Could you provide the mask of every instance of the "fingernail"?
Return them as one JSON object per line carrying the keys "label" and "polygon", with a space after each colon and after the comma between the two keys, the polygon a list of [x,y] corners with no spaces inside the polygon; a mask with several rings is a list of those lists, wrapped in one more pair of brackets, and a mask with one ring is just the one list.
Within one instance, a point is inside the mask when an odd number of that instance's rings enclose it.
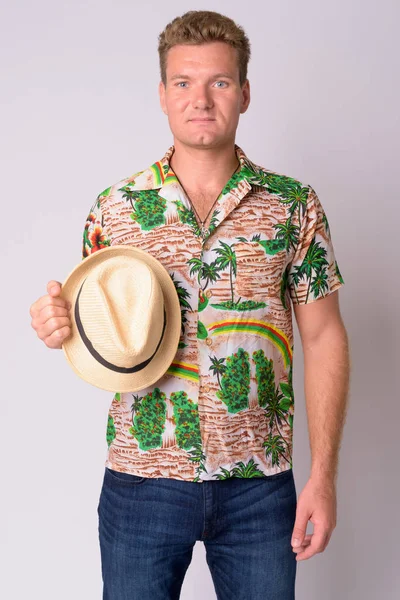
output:
{"label": "fingernail", "polygon": [[294,538],[292,542],[293,547],[294,546],[296,546],[300,545],[300,540],[298,538]]}

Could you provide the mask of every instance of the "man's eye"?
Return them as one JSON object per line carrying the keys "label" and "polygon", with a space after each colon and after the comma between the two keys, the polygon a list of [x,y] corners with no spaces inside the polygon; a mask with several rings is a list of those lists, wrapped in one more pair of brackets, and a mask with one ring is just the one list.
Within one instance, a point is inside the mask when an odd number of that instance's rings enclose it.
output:
{"label": "man's eye", "polygon": [[179,88],[181,85],[182,84],[186,84],[186,82],[179,82],[176,84]]}
{"label": "man's eye", "polygon": [[228,84],[224,81],[219,81],[215,83],[219,84],[217,83],[221,83],[225,85],[226,85]]}

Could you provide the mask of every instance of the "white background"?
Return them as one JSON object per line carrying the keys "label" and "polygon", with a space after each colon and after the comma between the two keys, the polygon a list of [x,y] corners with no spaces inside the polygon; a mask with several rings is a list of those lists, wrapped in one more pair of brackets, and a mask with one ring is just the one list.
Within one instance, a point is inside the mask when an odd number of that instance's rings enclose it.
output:
{"label": "white background", "polygon": [[[30,326],[29,306],[45,292],[49,279],[63,280],[81,259],[82,232],[89,209],[101,190],[160,159],[173,140],[166,119],[159,106],[157,36],[170,20],[190,9],[218,9],[244,27],[252,43],[252,56],[249,67],[252,100],[248,112],[241,117],[236,141],[255,163],[313,185],[328,215],[337,260],[346,284],[339,293],[342,314],[350,338],[353,369],[349,412],[341,451],[338,487],[338,523],[326,551],[297,564],[296,600],[394,600],[399,597],[399,394],[394,375],[399,372],[399,71],[399,3],[387,0],[285,1],[210,2],[58,1],[1,1],[1,138],[2,334],[1,459],[1,595],[5,599],[39,598],[43,600],[100,599],[102,588],[96,510],[105,466],[107,412],[113,396],[87,384],[72,372],[61,351],[47,349]],[[303,388],[303,367],[300,339],[295,328],[295,376],[294,473],[298,494],[308,479],[310,458]],[[182,600],[212,600],[216,598],[202,543],[197,543],[183,586]]]}

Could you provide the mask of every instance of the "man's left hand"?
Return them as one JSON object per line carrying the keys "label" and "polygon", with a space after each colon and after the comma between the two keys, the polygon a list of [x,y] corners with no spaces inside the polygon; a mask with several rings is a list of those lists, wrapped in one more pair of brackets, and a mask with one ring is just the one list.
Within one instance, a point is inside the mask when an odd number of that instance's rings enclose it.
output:
{"label": "man's left hand", "polygon": [[[336,526],[337,502],[335,485],[331,480],[317,479],[310,478],[298,498],[297,504],[296,517],[292,538],[292,543],[293,551],[297,554],[296,561],[307,559],[317,553],[323,552],[327,546],[333,531]],[[313,523],[314,529],[312,534],[306,534],[307,524],[309,520]],[[294,542],[296,537],[299,543]]]}

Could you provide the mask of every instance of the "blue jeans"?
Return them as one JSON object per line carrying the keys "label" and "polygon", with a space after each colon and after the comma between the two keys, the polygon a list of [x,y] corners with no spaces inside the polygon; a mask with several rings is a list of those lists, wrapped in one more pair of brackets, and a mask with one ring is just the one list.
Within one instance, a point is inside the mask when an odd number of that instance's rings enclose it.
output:
{"label": "blue jeans", "polygon": [[297,560],[291,546],[291,537],[294,526],[297,502],[296,489],[292,470],[260,478],[233,478],[205,481],[201,483],[165,478],[149,478],[118,472],[106,467],[98,506],[100,551],[103,582],[103,600],[174,600],[179,599],[184,576],[191,561],[194,544],[197,540],[204,541],[207,560],[218,600],[294,600]]}

